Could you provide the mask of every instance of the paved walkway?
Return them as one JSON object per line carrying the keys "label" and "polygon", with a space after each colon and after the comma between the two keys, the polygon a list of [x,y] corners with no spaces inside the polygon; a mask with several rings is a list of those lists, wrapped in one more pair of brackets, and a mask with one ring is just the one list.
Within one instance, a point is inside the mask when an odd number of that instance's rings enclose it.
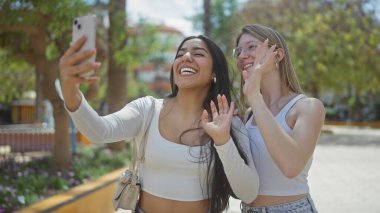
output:
{"label": "paved walkway", "polygon": [[[376,213],[380,212],[380,149],[380,130],[336,127],[331,126],[327,134],[322,135],[314,153],[314,160],[309,175],[309,179],[311,194],[317,208],[320,213],[336,213],[357,212]],[[230,208],[226,213],[236,213],[240,212],[240,201],[231,198]]]}

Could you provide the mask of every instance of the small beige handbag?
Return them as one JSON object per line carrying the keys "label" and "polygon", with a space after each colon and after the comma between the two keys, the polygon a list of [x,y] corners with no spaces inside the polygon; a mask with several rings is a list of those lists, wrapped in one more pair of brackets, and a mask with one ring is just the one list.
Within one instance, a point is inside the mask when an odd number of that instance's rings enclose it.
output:
{"label": "small beige handbag", "polygon": [[136,139],[133,140],[132,147],[132,153],[131,162],[128,169],[125,170],[120,177],[117,183],[116,189],[114,195],[113,203],[115,211],[119,208],[126,210],[130,210],[134,213],[138,202],[141,186],[138,176],[138,164],[144,160],[145,152],[145,148],[147,141],[147,129],[149,128],[155,109],[155,100],[151,97],[150,97],[152,101],[152,105],[147,118],[148,122],[145,128],[145,132],[141,139],[139,151],[139,157],[137,160],[137,146]]}

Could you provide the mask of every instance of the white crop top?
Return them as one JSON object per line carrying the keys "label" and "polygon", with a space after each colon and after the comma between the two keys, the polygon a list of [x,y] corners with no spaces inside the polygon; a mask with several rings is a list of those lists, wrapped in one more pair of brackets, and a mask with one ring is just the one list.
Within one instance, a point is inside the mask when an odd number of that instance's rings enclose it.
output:
{"label": "white crop top", "polygon": [[[200,163],[198,158],[200,149],[203,149],[203,153],[209,149],[209,144],[199,147],[191,147],[168,141],[161,136],[158,126],[159,122],[159,116],[163,103],[163,99],[155,99],[155,112],[148,130],[148,134],[147,143],[145,151],[145,162],[141,164],[139,169],[142,185],[142,190],[159,197],[173,200],[184,201],[195,201],[207,199],[207,187],[210,187],[205,178],[207,166],[206,163]],[[150,98],[146,97],[140,98],[131,102],[119,111],[106,116],[100,116],[93,110],[82,95],[82,101],[80,107],[74,112],[68,111],[73,120],[76,127],[92,142],[97,143],[104,143],[135,138],[139,139],[143,134],[147,121],[146,116],[150,109],[152,102]],[[233,191],[237,197],[247,203],[251,202],[257,197],[259,181],[257,173],[250,153],[245,153],[248,160],[248,165],[246,165],[240,156],[231,138],[226,144],[215,147],[223,165],[225,173]],[[232,124],[235,133],[242,149],[249,152],[249,142],[244,124],[240,119],[234,118]]]}
{"label": "white crop top", "polygon": [[[208,145],[191,147],[169,141],[162,137],[159,131],[158,125],[159,123],[159,115],[162,107],[163,99],[156,101],[157,106],[152,120],[151,127],[148,131],[148,142],[145,151],[145,161],[140,167],[139,171],[142,178],[142,182],[143,190],[153,195],[168,199],[178,199],[180,195],[182,201],[190,201],[207,199],[207,185],[205,177],[206,174],[207,164],[205,163],[198,164],[201,148],[205,153],[208,148]],[[187,186],[194,186],[192,187],[185,187]]]}
{"label": "white crop top", "polygon": [[[257,126],[253,126],[252,123],[253,116],[247,121],[246,125],[249,137],[252,155],[260,180],[259,195],[287,196],[308,193],[309,189],[307,177],[312,161],[312,157],[310,158],[305,167],[299,175],[291,179],[287,178],[281,171],[272,158],[269,152]],[[297,101],[306,96],[302,94],[299,94],[286,104],[280,112],[274,117],[281,128],[288,134],[290,134],[292,130],[287,124],[286,119],[287,114]]]}

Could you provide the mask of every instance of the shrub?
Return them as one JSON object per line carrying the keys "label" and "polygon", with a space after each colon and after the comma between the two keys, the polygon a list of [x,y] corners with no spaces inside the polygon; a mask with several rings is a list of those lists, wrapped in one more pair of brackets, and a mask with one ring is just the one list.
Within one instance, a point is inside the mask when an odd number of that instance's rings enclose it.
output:
{"label": "shrub", "polygon": [[71,167],[64,171],[57,171],[52,168],[52,157],[50,156],[34,160],[24,164],[13,161],[1,166],[0,171],[0,213],[8,213],[30,205],[49,196],[62,192],[87,181],[95,179],[111,171],[124,166],[127,162],[130,156],[125,152],[120,152],[114,153],[103,146],[93,146],[89,147],[78,147],[77,152],[73,157]]}

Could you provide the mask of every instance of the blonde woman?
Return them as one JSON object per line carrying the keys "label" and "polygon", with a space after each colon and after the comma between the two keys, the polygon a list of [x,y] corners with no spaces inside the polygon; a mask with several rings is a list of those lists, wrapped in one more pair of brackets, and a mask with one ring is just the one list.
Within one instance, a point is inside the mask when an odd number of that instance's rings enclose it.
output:
{"label": "blonde woman", "polygon": [[243,27],[237,38],[234,54],[238,68],[241,72],[242,78],[241,96],[243,104],[248,104],[249,108],[246,114],[246,126],[250,142],[251,150],[254,162],[259,175],[260,184],[258,197],[251,203],[242,203],[242,212],[265,212],[269,213],[280,212],[297,212],[301,213],[317,212],[310,196],[307,177],[312,161],[312,157],[324,120],[325,111],[322,102],[316,98],[308,97],[302,92],[290,59],[288,47],[282,35],[269,27],[255,24]]}

